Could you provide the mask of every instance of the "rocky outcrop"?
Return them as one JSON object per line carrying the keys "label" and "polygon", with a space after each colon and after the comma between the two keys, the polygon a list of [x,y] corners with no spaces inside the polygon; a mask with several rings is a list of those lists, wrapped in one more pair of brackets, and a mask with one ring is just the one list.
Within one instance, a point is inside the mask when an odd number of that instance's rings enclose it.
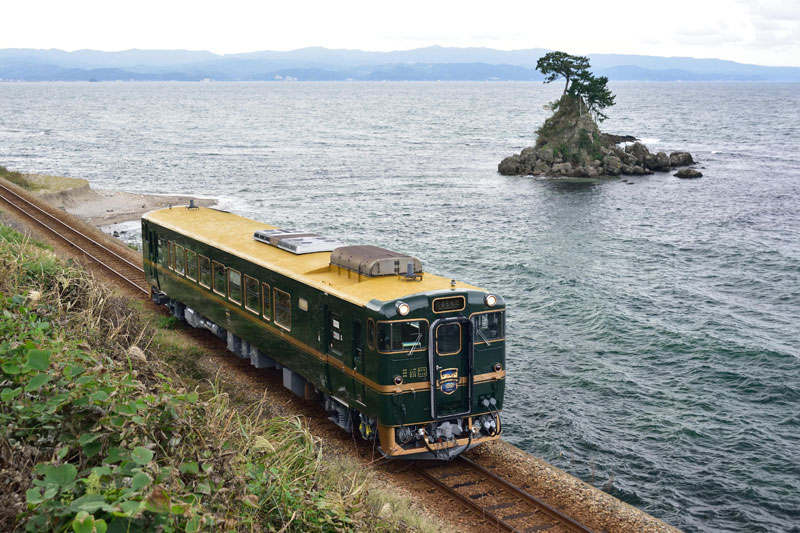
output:
{"label": "rocky outcrop", "polygon": [[595,121],[583,102],[566,94],[555,106],[556,111],[539,130],[535,146],[526,148],[521,153],[504,158],[498,166],[498,173],[505,175],[524,175],[570,177],[589,177],[651,174],[655,172],[667,172],[674,168],[696,164],[689,152],[651,153],[646,146],[633,137],[601,133]]}
{"label": "rocky outcrop", "polygon": [[693,179],[702,177],[704,175],[700,171],[690,168],[683,168],[674,174],[674,176],[679,178],[686,179]]}

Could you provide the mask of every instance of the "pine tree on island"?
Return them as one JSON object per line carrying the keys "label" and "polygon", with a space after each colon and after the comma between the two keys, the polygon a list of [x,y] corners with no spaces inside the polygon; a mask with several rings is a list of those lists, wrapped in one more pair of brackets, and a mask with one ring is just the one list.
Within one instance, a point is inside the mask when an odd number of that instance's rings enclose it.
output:
{"label": "pine tree on island", "polygon": [[[689,152],[680,152],[651,154],[646,147],[631,136],[620,136],[601,133],[597,123],[609,118],[602,110],[615,105],[615,95],[607,88],[608,78],[604,76],[594,76],[590,70],[590,63],[587,57],[570,55],[556,50],[543,56],[537,61],[537,69],[545,76],[544,83],[550,83],[562,78],[566,81],[560,99],[545,106],[555,112],[537,131],[536,146],[526,148],[519,154],[505,158],[498,166],[498,171],[505,175],[532,175],[594,178],[603,176],[636,175],[651,174],[655,171],[669,171],[671,167],[686,166],[694,163]],[[624,148],[617,145],[625,141]]]}
{"label": "pine tree on island", "polygon": [[550,52],[538,60],[536,69],[546,76],[544,83],[550,83],[562,77],[566,80],[562,97],[567,96],[581,100],[591,112],[595,113],[601,122],[608,117],[599,110],[614,105],[614,94],[607,88],[608,78],[604,76],[596,77],[589,71],[590,64],[588,58],[583,56],[574,56],[561,52]]}

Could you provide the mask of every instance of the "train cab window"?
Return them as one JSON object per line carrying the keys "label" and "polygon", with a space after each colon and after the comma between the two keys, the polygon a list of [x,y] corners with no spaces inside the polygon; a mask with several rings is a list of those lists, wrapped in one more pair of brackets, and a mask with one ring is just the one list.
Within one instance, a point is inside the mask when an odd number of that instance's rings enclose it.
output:
{"label": "train cab window", "polygon": [[425,349],[427,344],[427,322],[419,320],[409,320],[411,321],[387,322],[379,322],[377,330],[377,343],[378,351],[384,353],[396,353],[417,351]]}
{"label": "train cab window", "polygon": [[227,288],[226,277],[226,269],[224,265],[216,261],[212,261],[213,275],[213,291],[225,297]]}
{"label": "train cab window", "polygon": [[344,340],[342,329],[342,325],[341,316],[335,313],[330,313],[330,338],[329,345],[332,352],[341,355],[343,350]]}
{"label": "train cab window", "polygon": [[504,315],[503,311],[493,311],[495,312],[481,313],[473,316],[474,341],[478,343],[492,342],[490,341],[504,338]]}
{"label": "train cab window", "polygon": [[275,324],[285,329],[290,330],[291,328],[291,295],[277,288],[273,288],[274,294],[275,311],[274,320]]}
{"label": "train cab window", "polygon": [[242,277],[240,272],[234,269],[228,269],[228,298],[239,305],[242,301]]}
{"label": "train cab window", "polygon": [[179,245],[175,245],[175,269],[176,273],[183,275],[185,272],[185,252],[184,247]]}
{"label": "train cab window", "polygon": [[257,314],[260,313],[260,305],[259,284],[258,280],[246,275],[245,276],[245,308]]}
{"label": "train cab window", "polygon": [[186,277],[194,281],[197,281],[198,264],[197,263],[197,256],[196,252],[186,249]]}
{"label": "train cab window", "polygon": [[370,350],[375,350],[375,321],[371,318],[369,318],[367,324],[367,344]]}
{"label": "train cab window", "polygon": [[198,264],[199,262],[199,284],[207,288],[211,288],[212,279],[211,274],[211,262],[209,258],[201,255],[200,254]]}
{"label": "train cab window", "polygon": [[461,352],[461,325],[457,323],[448,323],[437,326],[435,331],[436,341],[436,350],[438,355],[452,355]]}
{"label": "train cab window", "polygon": [[271,296],[270,285],[266,283],[262,283],[262,305],[263,303],[262,312],[262,316],[268,321],[271,317]]}

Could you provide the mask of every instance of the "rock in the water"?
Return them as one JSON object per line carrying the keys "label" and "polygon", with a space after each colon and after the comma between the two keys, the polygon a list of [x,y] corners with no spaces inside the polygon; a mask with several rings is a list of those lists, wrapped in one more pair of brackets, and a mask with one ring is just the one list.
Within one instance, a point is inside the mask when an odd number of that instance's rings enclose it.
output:
{"label": "rock in the water", "polygon": [[603,160],[603,167],[606,174],[616,176],[620,174],[622,165],[620,158],[613,156],[606,156]]}
{"label": "rock in the water", "polygon": [[670,167],[676,167],[688,166],[695,163],[690,153],[681,151],[682,152],[672,152],[669,156]]}
{"label": "rock in the water", "polygon": [[555,175],[566,175],[571,172],[572,166],[570,163],[555,163],[551,168],[551,173]]}
{"label": "rock in the water", "polygon": [[629,142],[631,143],[639,141],[634,136],[626,135],[617,135],[605,133],[602,133],[601,136],[604,143],[608,145],[614,144],[618,144],[624,142]]}
{"label": "rock in the water", "polygon": [[521,157],[518,155],[512,155],[502,160],[498,166],[498,172],[503,175],[519,175],[524,174],[521,163]]}
{"label": "rock in the water", "polygon": [[685,179],[701,178],[703,175],[700,171],[690,168],[683,168],[674,174],[674,176],[680,178]]}
{"label": "rock in the water", "polygon": [[650,154],[650,153],[646,146],[639,142],[637,142],[632,145],[626,147],[625,152],[633,156],[636,160],[636,164],[644,166],[647,158]]}
{"label": "rock in the water", "polygon": [[646,167],[652,171],[665,172],[669,171],[671,167],[669,156],[664,152],[659,152],[654,155],[650,154],[646,159]]}

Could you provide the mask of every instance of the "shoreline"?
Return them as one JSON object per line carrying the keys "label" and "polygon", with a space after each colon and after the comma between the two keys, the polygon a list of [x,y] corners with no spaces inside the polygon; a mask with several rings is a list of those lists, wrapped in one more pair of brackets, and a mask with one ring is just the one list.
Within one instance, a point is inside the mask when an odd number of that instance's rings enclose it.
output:
{"label": "shoreline", "polygon": [[34,188],[31,192],[43,200],[99,228],[105,228],[124,223],[131,223],[140,219],[142,215],[151,210],[180,205],[188,205],[191,199],[197,206],[212,207],[219,203],[218,199],[176,194],[147,194],[105,189],[93,189],[87,180],[74,178],[66,179],[36,174],[24,174],[24,179]]}

